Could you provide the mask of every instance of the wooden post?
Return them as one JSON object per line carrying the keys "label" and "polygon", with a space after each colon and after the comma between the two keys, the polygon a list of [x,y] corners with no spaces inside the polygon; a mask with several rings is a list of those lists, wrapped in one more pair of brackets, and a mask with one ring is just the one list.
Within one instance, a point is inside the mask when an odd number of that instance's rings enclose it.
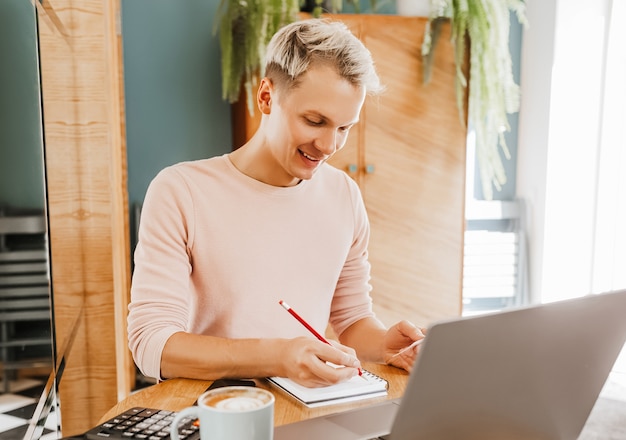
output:
{"label": "wooden post", "polygon": [[129,394],[132,380],[130,353],[127,348],[125,323],[130,281],[130,263],[126,163],[123,117],[123,88],[121,84],[120,0],[47,0],[41,3],[36,1],[38,16],[42,83],[45,157],[46,163],[52,286],[56,339],[63,342],[76,315],[82,306],[85,312],[60,383],[61,432],[66,436],[83,432],[97,423],[101,416],[120,399]]}

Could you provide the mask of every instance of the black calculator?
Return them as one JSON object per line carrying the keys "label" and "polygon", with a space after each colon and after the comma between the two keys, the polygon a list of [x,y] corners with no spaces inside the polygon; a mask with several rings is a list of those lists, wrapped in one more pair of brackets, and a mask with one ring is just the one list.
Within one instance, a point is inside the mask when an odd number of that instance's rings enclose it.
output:
{"label": "black calculator", "polygon": [[[163,410],[140,407],[134,407],[122,413],[86,432],[82,438],[90,440],[117,439],[170,440],[170,427],[176,412]],[[197,420],[193,418],[183,418],[179,425],[179,438],[182,440],[196,440],[200,438]]]}
{"label": "black calculator", "polygon": [[[86,439],[90,440],[115,439],[170,440],[170,426],[177,412],[141,407],[134,407],[120,414],[77,437],[67,437],[60,440],[71,440]],[[198,420],[191,418],[185,418],[180,421],[178,431],[180,440],[196,440],[200,439]],[[221,379],[213,382],[207,390],[227,386],[255,386],[255,381],[244,379]]]}

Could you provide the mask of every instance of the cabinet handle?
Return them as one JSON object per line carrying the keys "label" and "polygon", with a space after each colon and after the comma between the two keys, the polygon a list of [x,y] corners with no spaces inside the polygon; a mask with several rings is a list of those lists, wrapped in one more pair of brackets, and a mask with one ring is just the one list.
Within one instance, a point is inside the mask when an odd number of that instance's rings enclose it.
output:
{"label": "cabinet handle", "polygon": [[373,174],[375,170],[375,165],[373,164],[367,164],[365,167],[365,173],[368,174]]}
{"label": "cabinet handle", "polygon": [[353,174],[357,172],[358,168],[356,164],[349,164],[347,167],[348,173]]}

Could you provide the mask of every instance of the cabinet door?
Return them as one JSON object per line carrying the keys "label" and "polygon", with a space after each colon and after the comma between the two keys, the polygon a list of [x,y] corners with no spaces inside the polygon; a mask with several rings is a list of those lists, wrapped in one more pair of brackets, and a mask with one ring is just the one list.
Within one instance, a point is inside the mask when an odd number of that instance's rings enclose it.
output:
{"label": "cabinet door", "polygon": [[466,128],[460,119],[456,104],[453,52],[447,27],[441,36],[437,49],[432,81],[428,85],[423,84],[421,49],[426,22],[426,18],[368,15],[354,18],[361,21],[360,36],[372,54],[386,90],[382,96],[369,99],[363,110],[359,146],[362,162],[360,166],[360,183],[371,224],[370,259],[372,266],[373,298],[377,315],[388,325],[405,318],[419,324],[461,314],[464,210]]}

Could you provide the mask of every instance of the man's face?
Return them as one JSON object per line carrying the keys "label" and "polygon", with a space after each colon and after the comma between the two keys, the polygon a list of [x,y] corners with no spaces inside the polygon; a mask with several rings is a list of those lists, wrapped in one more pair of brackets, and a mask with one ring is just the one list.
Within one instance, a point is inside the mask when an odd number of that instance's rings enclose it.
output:
{"label": "man's face", "polygon": [[266,141],[274,163],[273,176],[278,180],[274,183],[280,186],[296,185],[300,180],[312,178],[316,170],[338,150],[344,146],[351,127],[358,122],[359,114],[365,99],[365,89],[356,87],[342,78],[330,67],[321,66],[312,68],[301,77],[301,82],[297,87],[287,91],[271,90],[271,101],[264,131]]}

